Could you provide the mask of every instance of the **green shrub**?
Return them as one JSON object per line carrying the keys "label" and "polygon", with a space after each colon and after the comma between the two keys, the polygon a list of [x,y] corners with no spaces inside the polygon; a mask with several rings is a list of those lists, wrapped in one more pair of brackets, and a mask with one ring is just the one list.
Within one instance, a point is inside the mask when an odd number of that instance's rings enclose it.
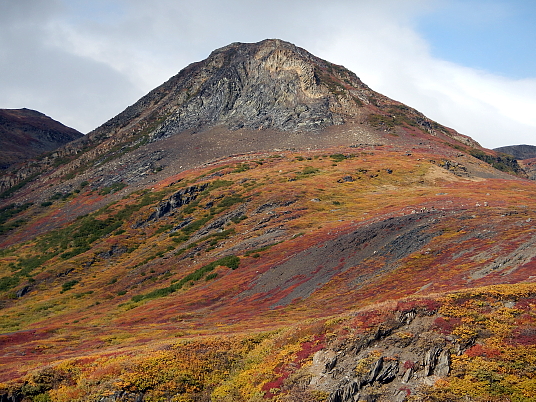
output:
{"label": "green shrub", "polygon": [[61,293],[65,292],[72,289],[75,285],[79,283],[79,281],[77,280],[71,280],[62,284],[62,289]]}
{"label": "green shrub", "polygon": [[116,182],[109,186],[105,187],[99,191],[99,195],[105,195],[119,191],[127,186],[125,183],[121,182]]}
{"label": "green shrub", "polygon": [[496,156],[489,155],[478,149],[472,149],[470,152],[471,155],[489,164],[496,169],[502,171],[510,173],[518,173],[522,172],[522,170],[518,163],[516,159],[509,155],[503,154]]}
{"label": "green shrub", "polygon": [[211,273],[206,276],[205,281],[209,281],[216,278],[219,275],[216,273]]}
{"label": "green shrub", "polygon": [[30,203],[26,203],[19,206],[12,204],[6,206],[0,209],[0,235],[22,225],[25,221],[21,219],[6,225],[5,223],[10,219],[29,208],[29,207],[34,204]]}
{"label": "green shrub", "polygon": [[11,289],[15,287],[19,284],[20,280],[18,276],[16,275],[11,275],[13,276],[9,276],[0,278],[0,291],[5,291]]}
{"label": "green shrub", "polygon": [[311,166],[307,166],[303,168],[302,172],[299,173],[304,176],[311,175],[315,174],[319,172],[319,169]]}
{"label": "green shrub", "polygon": [[227,208],[238,203],[244,202],[244,200],[241,196],[237,195],[229,195],[231,196],[226,196],[217,206],[220,208]]}
{"label": "green shrub", "polygon": [[245,215],[239,215],[241,216],[236,216],[232,218],[231,219],[232,222],[236,224],[237,224],[243,220],[247,219],[247,216]]}
{"label": "green shrub", "polygon": [[249,165],[245,163],[240,163],[242,164],[237,165],[234,170],[233,173],[238,173],[246,171],[250,169]]}
{"label": "green shrub", "polygon": [[342,154],[338,153],[340,154],[334,154],[330,155],[330,156],[334,162],[341,162],[346,159],[346,156]]}
{"label": "green shrub", "polygon": [[208,191],[212,190],[231,186],[234,182],[233,181],[225,180],[215,180],[209,184]]}
{"label": "green shrub", "polygon": [[183,233],[188,234],[190,234],[198,230],[210,220],[214,216],[210,215],[208,215],[195,221],[189,224],[181,229]]}
{"label": "green shrub", "polygon": [[144,300],[148,300],[167,296],[179,290],[188,283],[192,285],[201,279],[210,272],[214,270],[218,266],[226,266],[231,269],[236,270],[239,266],[240,261],[239,257],[233,255],[229,255],[206,265],[187,275],[180,280],[173,283],[169,286],[165,288],[157,289],[144,295],[139,295],[133,296],[131,300],[134,302],[138,302]]}

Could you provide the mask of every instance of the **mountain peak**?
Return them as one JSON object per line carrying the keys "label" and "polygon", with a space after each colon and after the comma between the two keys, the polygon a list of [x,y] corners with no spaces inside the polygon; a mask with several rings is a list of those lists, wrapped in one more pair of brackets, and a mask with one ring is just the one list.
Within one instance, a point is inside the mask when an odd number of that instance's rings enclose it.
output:
{"label": "mountain peak", "polygon": [[[370,90],[354,74],[283,41],[269,40],[253,44],[232,44],[213,52],[206,60],[191,65],[90,134],[10,170],[0,180],[0,226],[0,401],[155,401],[296,401],[525,400],[533,393],[536,315],[534,272],[536,257],[536,183],[506,173],[520,173],[514,159],[473,145],[470,139],[430,120],[416,110]],[[486,371],[474,381],[484,363]]]}
{"label": "mountain peak", "polygon": [[[383,142],[392,143],[396,135],[402,134],[404,130],[418,136],[431,134],[445,142],[455,141],[471,146],[479,146],[471,139],[432,121],[417,111],[372,90],[353,73],[344,67],[324,60],[293,44],[277,39],[268,39],[257,43],[233,43],[215,50],[204,60],[191,64],[120,114],[92,132],[88,138],[100,140],[111,136],[127,138],[143,135],[150,141],[166,138],[185,131],[198,132],[217,127],[232,131],[242,129],[251,131],[266,130],[297,133],[318,132],[330,127],[356,123],[364,125],[366,133],[360,142],[371,143],[369,137],[385,137],[384,133],[396,134],[387,137],[387,141],[375,139],[374,143]],[[408,140],[407,135],[400,136]]]}

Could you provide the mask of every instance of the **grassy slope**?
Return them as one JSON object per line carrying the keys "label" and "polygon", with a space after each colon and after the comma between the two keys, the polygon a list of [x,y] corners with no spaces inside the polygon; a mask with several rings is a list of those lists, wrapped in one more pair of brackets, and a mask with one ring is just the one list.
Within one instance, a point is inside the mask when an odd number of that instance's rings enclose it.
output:
{"label": "grassy slope", "polygon": [[[147,391],[156,400],[160,394],[212,395],[217,401],[239,392],[245,399],[268,392],[264,385],[277,378],[282,364],[292,362],[297,370],[316,350],[329,344],[333,332],[343,336],[344,325],[325,321],[327,317],[402,297],[431,294],[500,283],[515,283],[528,280],[534,263],[522,252],[531,241],[536,186],[524,180],[472,179],[455,176],[433,162],[444,157],[427,150],[416,150],[410,155],[399,149],[378,147],[365,149],[347,148],[321,151],[250,155],[181,174],[136,193],[35,240],[5,248],[0,259],[3,310],[0,320],[2,351],[2,381],[13,380],[43,365],[60,361],[46,381],[35,375],[26,381],[27,394],[50,396],[61,401],[121,391]],[[338,270],[327,282],[312,287],[310,296],[274,307],[309,279],[296,273],[289,286],[276,283],[266,292],[246,293],[262,275],[306,249],[328,243],[366,224],[415,213],[423,224],[422,232],[431,234],[427,243],[390,264],[386,252],[373,253],[357,266]],[[45,206],[35,205],[22,213],[28,223],[12,232],[15,239],[19,230],[42,232],[48,219],[59,219],[71,208],[80,208],[107,195],[81,190]],[[512,349],[503,349],[496,360],[516,351],[516,342],[533,345],[522,336],[533,321],[532,288],[507,289],[524,300],[521,325],[512,318],[503,333],[491,324],[482,348],[494,339],[514,338]],[[179,190],[200,183],[212,183],[195,201],[157,220],[136,226],[153,212],[154,206]],[[445,393],[467,386],[461,373],[455,381],[443,384]],[[240,258],[239,266],[224,263],[209,264],[229,255]],[[473,317],[476,306],[469,306],[449,332],[463,324],[463,314]],[[379,322],[355,325],[355,331],[367,331]],[[494,306],[501,297],[492,291],[486,303]],[[511,259],[493,269],[493,263],[505,255]],[[27,286],[28,293],[18,298],[16,292]],[[509,261],[518,258],[523,264],[519,268]],[[294,323],[306,321],[307,325],[299,330]],[[181,229],[172,230],[182,222],[190,222]],[[340,180],[349,175],[354,181]]]}

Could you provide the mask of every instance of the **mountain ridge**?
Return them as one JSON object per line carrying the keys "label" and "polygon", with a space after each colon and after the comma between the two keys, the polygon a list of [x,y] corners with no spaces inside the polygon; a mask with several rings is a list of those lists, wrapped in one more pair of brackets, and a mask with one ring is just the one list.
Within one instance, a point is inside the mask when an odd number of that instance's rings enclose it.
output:
{"label": "mountain ridge", "polygon": [[532,145],[521,144],[523,145],[512,145],[499,147],[494,149],[495,151],[500,152],[511,155],[519,160],[536,158],[536,147]]}
{"label": "mountain ridge", "polygon": [[0,160],[0,169],[5,170],[11,166],[24,160],[33,158],[43,153],[52,151],[63,145],[76,139],[82,137],[81,133],[60,123],[41,113],[30,109],[0,109],[0,145],[3,151]]}

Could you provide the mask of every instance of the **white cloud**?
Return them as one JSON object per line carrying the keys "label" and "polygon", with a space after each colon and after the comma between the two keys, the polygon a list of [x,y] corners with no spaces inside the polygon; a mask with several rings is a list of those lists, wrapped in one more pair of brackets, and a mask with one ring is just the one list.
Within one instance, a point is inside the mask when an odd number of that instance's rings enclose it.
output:
{"label": "white cloud", "polygon": [[107,63],[80,56],[54,45],[51,40],[51,31],[62,15],[63,9],[60,1],[28,0],[13,2],[0,2],[0,77],[0,108],[30,108],[38,110],[65,124],[83,131],[88,131],[121,111],[125,106],[124,98],[140,96],[141,92],[132,91],[133,87],[127,78],[111,68]]}
{"label": "white cloud", "polygon": [[0,80],[3,90],[0,94],[0,107],[34,107],[76,128],[88,130],[97,126],[179,71],[189,63],[203,59],[214,49],[232,42],[253,42],[268,38],[278,38],[292,42],[323,58],[348,67],[373,89],[416,108],[435,120],[473,137],[485,146],[492,147],[516,143],[536,143],[536,114],[532,112],[536,102],[536,78],[520,81],[496,76],[433,58],[428,44],[414,29],[415,21],[448,0],[336,0],[329,2],[317,0],[274,0],[270,2],[250,0],[217,1],[133,0],[21,0],[6,13],[0,8]]}
{"label": "white cloud", "polygon": [[338,29],[336,34],[332,34],[329,44],[323,46],[322,53],[325,58],[344,65],[355,72],[367,84],[375,90],[418,109],[429,117],[477,140],[484,146],[492,148],[509,144],[527,143],[536,144],[536,79],[515,80],[458,65],[432,57],[428,45],[415,31],[411,20],[413,11],[405,15],[397,15],[401,10],[395,10],[379,19],[380,9],[378,15],[370,14],[364,23]]}

